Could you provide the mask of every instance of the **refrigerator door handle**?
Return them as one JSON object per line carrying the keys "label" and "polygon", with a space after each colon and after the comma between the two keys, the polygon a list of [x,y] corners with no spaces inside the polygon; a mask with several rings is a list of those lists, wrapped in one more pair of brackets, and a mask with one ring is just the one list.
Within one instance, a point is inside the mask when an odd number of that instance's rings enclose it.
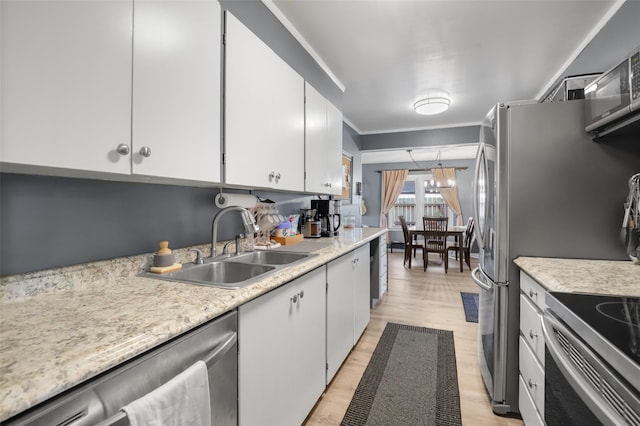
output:
{"label": "refrigerator door handle", "polygon": [[474,215],[476,221],[480,226],[477,227],[477,236],[476,240],[481,250],[484,249],[484,242],[483,231],[480,227],[484,224],[480,222],[479,210],[478,201],[479,196],[478,192],[479,182],[479,174],[481,162],[481,159],[484,155],[484,145],[482,142],[479,147],[476,159],[475,170],[475,174],[473,183],[474,197],[473,207]]}
{"label": "refrigerator door handle", "polygon": [[[474,282],[482,289],[488,291],[492,291],[492,287],[491,285],[486,283],[484,279],[484,275],[478,266],[472,271],[471,275]],[[482,274],[482,277],[480,277],[480,274]]]}

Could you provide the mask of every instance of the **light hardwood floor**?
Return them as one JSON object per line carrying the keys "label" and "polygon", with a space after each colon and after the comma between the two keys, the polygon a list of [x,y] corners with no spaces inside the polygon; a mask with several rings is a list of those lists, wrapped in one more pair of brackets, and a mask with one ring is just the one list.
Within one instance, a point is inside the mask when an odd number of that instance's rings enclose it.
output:
{"label": "light hardwood floor", "polygon": [[[423,272],[422,263],[419,252],[411,270],[403,267],[403,254],[396,250],[388,255],[388,292],[383,299],[371,312],[371,320],[363,335],[307,419],[304,425],[339,425],[371,356],[387,322],[392,322],[454,331],[454,337],[462,421],[462,425],[523,425],[519,418],[497,416],[492,412],[479,370],[477,355],[477,324],[465,322],[460,292],[479,292],[471,278],[469,269],[465,266],[465,271],[460,274],[457,260],[450,259],[448,275],[444,273],[444,268],[436,260],[430,261],[427,272]],[[472,268],[478,263],[472,259]]]}

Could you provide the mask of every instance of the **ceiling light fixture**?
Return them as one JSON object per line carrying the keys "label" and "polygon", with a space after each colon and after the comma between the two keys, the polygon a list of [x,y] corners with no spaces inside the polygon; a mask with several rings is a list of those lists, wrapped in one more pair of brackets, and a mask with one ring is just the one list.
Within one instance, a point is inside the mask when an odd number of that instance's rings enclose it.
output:
{"label": "ceiling light fixture", "polygon": [[441,91],[434,91],[433,95],[431,93],[425,98],[421,99],[414,103],[414,109],[416,113],[423,115],[432,115],[441,113],[445,111],[449,108],[450,103],[450,99],[448,93]]}

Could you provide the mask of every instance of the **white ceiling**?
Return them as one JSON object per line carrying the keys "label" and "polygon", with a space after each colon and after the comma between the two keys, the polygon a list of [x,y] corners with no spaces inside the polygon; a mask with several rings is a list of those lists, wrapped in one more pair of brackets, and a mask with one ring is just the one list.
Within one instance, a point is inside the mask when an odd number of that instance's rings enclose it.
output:
{"label": "white ceiling", "polygon": [[[493,104],[501,101],[535,99],[542,96],[624,1],[619,0],[282,0],[262,0],[270,9],[327,69],[339,86],[344,87],[343,110],[345,121],[361,134],[459,126],[479,123]],[[450,92],[451,108],[441,115],[421,116],[413,111],[412,104],[432,88]]]}

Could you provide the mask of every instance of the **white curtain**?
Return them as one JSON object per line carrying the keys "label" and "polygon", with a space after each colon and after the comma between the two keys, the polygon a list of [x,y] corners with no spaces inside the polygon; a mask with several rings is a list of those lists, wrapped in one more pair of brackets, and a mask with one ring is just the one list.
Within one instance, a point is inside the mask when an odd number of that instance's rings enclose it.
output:
{"label": "white curtain", "polygon": [[[383,171],[382,176],[381,201],[380,224],[380,228],[388,228],[388,213],[395,204],[398,197],[402,190],[405,181],[408,174],[408,170],[392,170],[388,171]],[[389,237],[387,233],[387,240]]]}
{"label": "white curtain", "polygon": [[463,221],[457,187],[458,186],[448,187],[450,181],[455,182],[456,178],[455,168],[433,168],[432,172],[434,180],[440,187],[439,192],[447,204],[457,216],[457,225],[461,226],[463,225]]}

